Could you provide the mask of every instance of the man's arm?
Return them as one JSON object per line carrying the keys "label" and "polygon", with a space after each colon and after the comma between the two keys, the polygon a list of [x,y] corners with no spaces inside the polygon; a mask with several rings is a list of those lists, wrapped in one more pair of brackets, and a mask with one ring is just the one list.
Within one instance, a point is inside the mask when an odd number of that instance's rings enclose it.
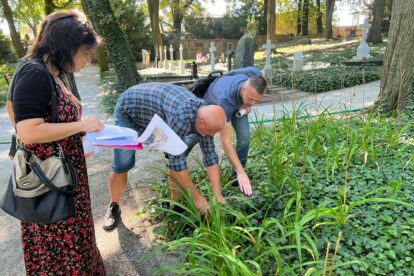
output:
{"label": "man's arm", "polygon": [[252,190],[251,186],[250,181],[242,165],[232,144],[232,138],[233,128],[230,123],[227,123],[220,133],[222,145],[225,152],[237,175],[238,180],[241,191],[248,195],[252,195]]}
{"label": "man's arm", "polygon": [[214,203],[217,195],[217,198],[219,202],[225,204],[226,202],[221,192],[220,174],[220,170],[218,164],[207,167],[206,168],[207,174],[211,183],[213,195],[212,199]]}
{"label": "man's arm", "polygon": [[207,201],[205,197],[200,194],[197,190],[192,180],[188,169],[186,169],[179,171],[175,171],[169,168],[169,172],[170,176],[175,183],[174,184],[176,185],[170,185],[172,186],[176,186],[178,185],[182,190],[187,191],[185,190],[190,190],[192,196],[197,209],[201,210],[205,209],[207,205]]}

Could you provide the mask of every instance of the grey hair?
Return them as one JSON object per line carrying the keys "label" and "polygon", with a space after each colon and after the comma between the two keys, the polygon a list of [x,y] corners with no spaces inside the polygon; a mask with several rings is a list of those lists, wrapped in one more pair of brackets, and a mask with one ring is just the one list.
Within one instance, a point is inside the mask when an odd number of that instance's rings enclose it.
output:
{"label": "grey hair", "polygon": [[261,76],[252,76],[246,81],[245,86],[250,86],[254,88],[257,92],[257,93],[261,95],[265,94],[266,91],[268,86],[266,79]]}

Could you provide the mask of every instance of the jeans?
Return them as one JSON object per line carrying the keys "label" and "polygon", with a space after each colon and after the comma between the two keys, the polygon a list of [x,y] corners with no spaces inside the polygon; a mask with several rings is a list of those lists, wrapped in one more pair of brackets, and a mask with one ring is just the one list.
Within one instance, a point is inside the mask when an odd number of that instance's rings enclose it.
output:
{"label": "jeans", "polygon": [[[237,141],[235,150],[240,161],[243,167],[246,165],[249,148],[250,140],[250,130],[248,120],[248,116],[246,115],[239,118],[233,115],[231,123],[236,133],[236,139]],[[184,140],[188,147],[186,151],[186,157],[192,149],[198,142],[198,138],[197,134],[191,134],[186,136]]]}

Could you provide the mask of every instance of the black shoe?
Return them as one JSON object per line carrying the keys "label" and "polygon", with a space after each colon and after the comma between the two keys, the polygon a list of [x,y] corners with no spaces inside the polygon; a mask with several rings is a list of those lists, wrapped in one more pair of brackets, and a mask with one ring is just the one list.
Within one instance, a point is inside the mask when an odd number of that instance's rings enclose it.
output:
{"label": "black shoe", "polygon": [[114,202],[112,202],[107,210],[107,211],[104,218],[104,222],[103,229],[107,231],[110,231],[116,228],[120,219],[121,212],[120,208],[118,204]]}

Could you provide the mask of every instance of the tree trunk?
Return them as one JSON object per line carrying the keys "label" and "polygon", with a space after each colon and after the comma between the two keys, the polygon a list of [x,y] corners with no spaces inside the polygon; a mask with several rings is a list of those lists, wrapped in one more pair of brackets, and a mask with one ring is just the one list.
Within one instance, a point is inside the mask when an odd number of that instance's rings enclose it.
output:
{"label": "tree trunk", "polygon": [[54,11],[55,7],[53,0],[45,0],[45,4],[44,8],[45,10],[45,14],[48,15]]}
{"label": "tree trunk", "polygon": [[414,24],[411,23],[414,21],[414,1],[398,0],[393,0],[392,17],[388,38],[389,42],[385,53],[382,76],[381,79],[380,92],[374,106],[380,111],[384,113],[390,113],[397,110],[396,115],[400,114],[405,110],[407,102],[414,100],[414,96],[412,84],[414,69],[414,60],[412,57],[412,50],[414,47]]}
{"label": "tree trunk", "polygon": [[[104,44],[101,45],[96,48],[96,55],[98,63],[100,69],[100,73],[104,72],[109,71],[109,63],[106,49]],[[82,1],[81,3],[82,9],[88,18],[91,18],[91,16],[85,1]]]}
{"label": "tree trunk", "polygon": [[298,9],[297,14],[297,35],[300,35],[302,31],[301,26],[302,28],[302,0],[297,0],[297,1],[298,6],[297,4]]}
{"label": "tree trunk", "polygon": [[381,32],[382,21],[385,8],[385,4],[386,0],[375,0],[373,6],[373,19],[371,28],[369,30],[367,37],[367,42],[369,42],[375,44],[382,43]]}
{"label": "tree trunk", "polygon": [[268,0],[267,3],[267,39],[270,39],[273,43],[273,39],[275,34],[276,22],[275,23],[276,17],[276,7],[275,0]]}
{"label": "tree trunk", "polygon": [[328,39],[332,39],[332,21],[335,4],[335,0],[326,0],[326,27],[325,38]]}
{"label": "tree trunk", "polygon": [[183,19],[181,14],[180,7],[180,0],[172,0],[171,8],[172,10],[173,19],[173,23],[174,31],[179,34],[181,33],[181,29],[182,19]]}
{"label": "tree trunk", "polygon": [[160,29],[159,14],[159,0],[147,0],[151,26],[153,41],[154,45],[155,55],[159,57],[161,61],[162,59],[163,61],[163,51],[159,51],[160,45],[162,49],[163,47],[163,43]]}
{"label": "tree trunk", "polygon": [[320,0],[316,0],[317,8],[316,24],[317,28],[317,33],[320,35],[324,34],[323,33],[323,28],[322,17],[321,6],[321,2]]}
{"label": "tree trunk", "polygon": [[19,58],[23,57],[25,54],[22,42],[21,41],[19,33],[17,32],[15,27],[14,22],[12,11],[9,5],[7,0],[1,0],[1,3],[3,8],[3,12],[6,19],[7,20],[11,38],[13,46]]}
{"label": "tree trunk", "polygon": [[109,0],[102,0],[98,1],[92,0],[82,0],[87,8],[89,14],[100,35],[104,38],[109,55],[110,58],[114,65],[117,76],[118,82],[123,85],[128,86],[133,85],[139,82],[141,78],[137,71],[132,54],[132,52],[126,36],[119,25],[113,13]]}
{"label": "tree trunk", "polygon": [[302,35],[308,35],[308,27],[309,9],[309,0],[303,0],[303,12],[302,29]]}

